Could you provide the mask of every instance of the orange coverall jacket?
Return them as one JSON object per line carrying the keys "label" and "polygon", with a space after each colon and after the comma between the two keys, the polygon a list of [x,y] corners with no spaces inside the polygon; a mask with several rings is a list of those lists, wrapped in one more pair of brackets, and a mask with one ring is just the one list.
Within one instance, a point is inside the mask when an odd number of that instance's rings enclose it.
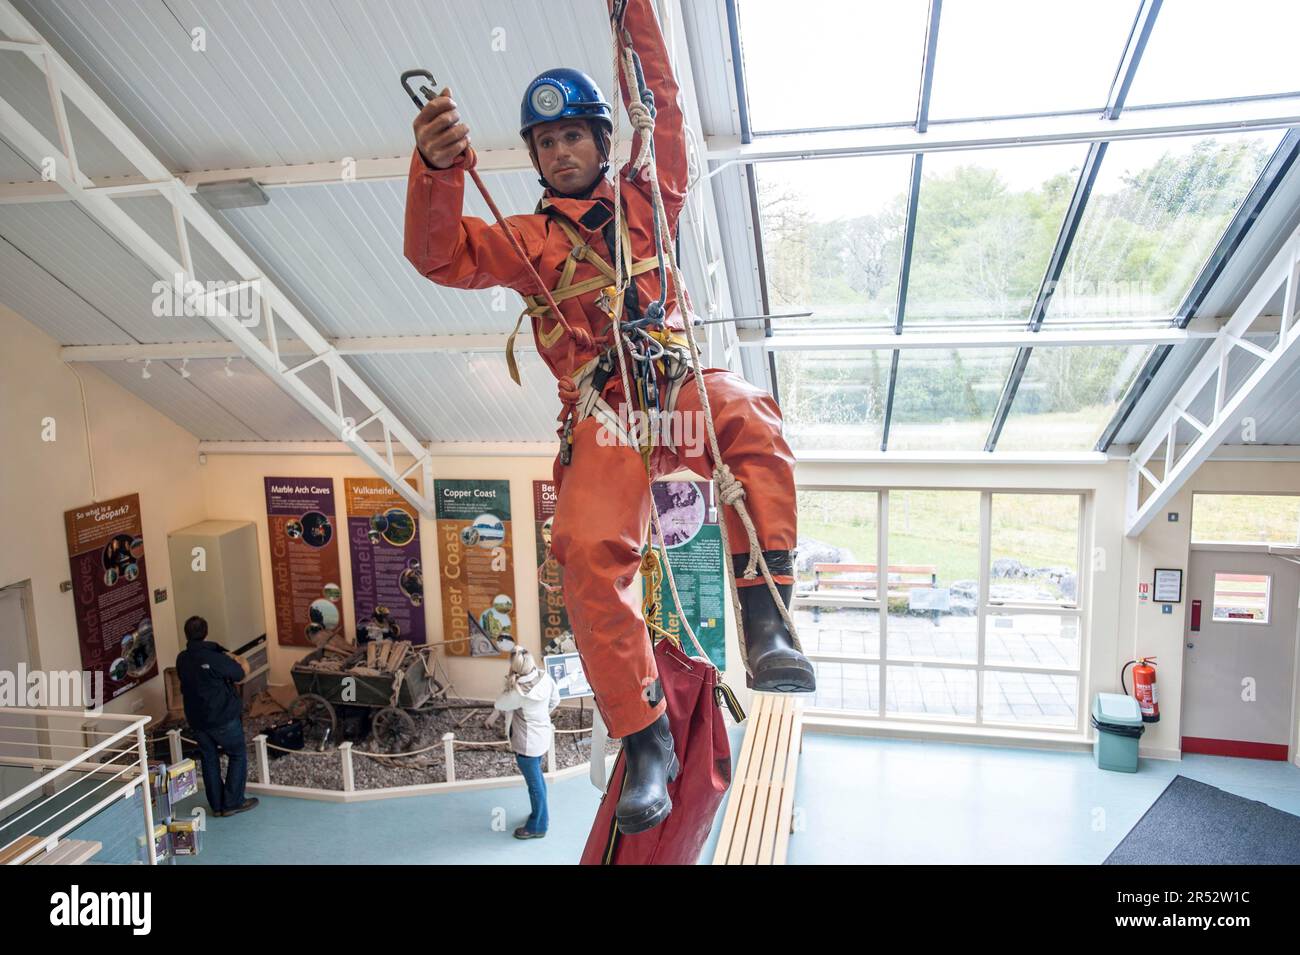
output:
{"label": "orange coverall jacket", "polygon": [[[597,705],[612,736],[621,737],[643,728],[665,710],[663,699],[653,703],[644,693],[658,673],[641,611],[639,588],[632,588],[651,505],[645,467],[635,447],[599,445],[594,417],[575,425],[572,465],[555,464],[554,476],[558,493],[552,552],[565,568],[564,595],[577,646]],[[404,254],[423,275],[442,285],[471,290],[505,285],[523,295],[540,294],[497,223],[462,215],[466,164],[475,161],[469,149],[444,171],[431,167],[416,148],[412,156],[407,195]],[[703,370],[722,456],[752,492],[747,500],[762,549],[791,549],[797,540],[792,453],[782,437],[780,412],[770,395],[726,370]],[[679,92],[650,0],[629,0],[624,21],[655,97],[654,143],[661,190],[671,235],[685,201],[687,165]],[[549,214],[507,216],[506,223],[545,283],[554,290],[573,247],[568,237]],[[601,230],[614,213],[612,184],[602,177],[588,199],[567,198],[546,190],[541,205],[568,218],[578,234],[606,263],[610,260]],[[631,174],[630,163],[621,169],[624,212],[634,261],[656,256],[651,183]],[[531,320],[540,355],[558,379],[567,376],[604,350],[603,343],[569,354],[571,339],[553,317],[545,313]],[[598,338],[609,330],[609,317],[596,305],[597,291],[558,302],[568,323]],[[705,478],[712,476],[712,454],[689,458],[659,449],[651,463],[652,479],[685,467]],[[634,278],[642,308],[659,296],[659,273],[656,268]],[[677,410],[685,416],[702,414],[696,387],[690,383],[679,393]],[[733,548],[747,551],[746,531],[729,507],[726,518]],[[670,283],[665,308],[668,326],[681,331],[685,326]],[[603,394],[617,408],[622,402],[619,375],[613,375]],[[572,278],[574,284],[601,274],[583,259]],[[632,156],[640,150],[639,135],[633,138]],[[620,89],[626,105],[630,91]]]}
{"label": "orange coverall jacket", "polygon": [[[425,276],[441,285],[470,290],[506,286],[526,296],[541,293],[496,223],[462,215],[466,164],[474,162],[472,146],[445,170],[429,166],[418,149],[413,151],[408,182],[403,254]],[[656,111],[654,134],[655,157],[670,233],[675,235],[677,219],[685,201],[688,172],[678,85],[674,79],[664,42],[649,0],[629,0],[624,22],[642,63],[647,86],[653,91]],[[507,216],[506,221],[548,288],[554,289],[572,247],[561,228],[545,213]],[[614,213],[612,183],[602,177],[587,200],[570,198],[545,190],[540,208],[552,208],[571,220],[581,238],[606,261],[610,261],[601,230]],[[621,170],[624,213],[634,260],[655,256],[653,207],[650,182],[632,174],[630,161]],[[569,338],[549,314],[531,319],[539,353],[557,378],[566,376],[605,349],[603,344],[577,351],[569,363]],[[587,329],[594,338],[609,331],[610,319],[596,304],[596,292],[557,303],[572,327]],[[656,269],[635,277],[641,307],[659,297],[659,273]],[[680,330],[685,327],[670,282],[665,306],[667,326]],[[575,284],[600,274],[589,262],[580,261],[572,279]],[[639,154],[640,133],[633,136],[631,156]],[[621,89],[624,105],[629,101],[629,90]]]}

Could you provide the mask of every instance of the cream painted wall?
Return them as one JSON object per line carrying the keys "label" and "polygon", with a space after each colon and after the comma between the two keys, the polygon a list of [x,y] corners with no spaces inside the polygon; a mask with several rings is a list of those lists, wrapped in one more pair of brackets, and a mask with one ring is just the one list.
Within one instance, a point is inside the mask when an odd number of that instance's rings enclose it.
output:
{"label": "cream painted wall", "polygon": [[[151,586],[172,589],[165,545],[167,532],[206,519],[253,520],[258,526],[268,633],[275,634],[262,477],[275,474],[331,477],[340,496],[344,476],[369,476],[370,470],[352,455],[271,455],[211,454],[199,465],[197,439],[90,367],[78,366],[86,394],[87,426],[76,373],[59,359],[58,344],[15,313],[0,307],[7,347],[0,355],[0,476],[0,505],[10,545],[0,551],[0,587],[31,578],[41,665],[51,670],[80,668],[71,596],[57,589],[70,576],[62,523],[64,510],[131,492],[140,493]],[[1148,729],[1141,746],[1145,755],[1178,758],[1184,611],[1164,616],[1156,604],[1138,602],[1137,583],[1151,580],[1155,566],[1188,568],[1193,492],[1300,492],[1300,464],[1212,461],[1202,467],[1168,509],[1181,515],[1177,524],[1158,519],[1136,541],[1124,537],[1125,462],[1117,462],[1066,467],[1045,465],[799,464],[797,477],[801,486],[829,488],[908,487],[1078,491],[1087,497],[1085,554],[1092,554],[1090,592],[1082,596],[1087,614],[1086,700],[1099,691],[1119,692],[1119,666],[1139,654],[1158,656],[1162,720]],[[550,457],[522,456],[439,457],[435,477],[510,480],[515,530],[515,584],[521,640],[540,652],[531,481],[551,477]],[[499,688],[503,667],[500,660],[450,658],[447,666],[460,694],[490,697]],[[423,560],[430,571],[426,610],[430,635],[439,636],[441,613],[433,523],[421,519]],[[169,666],[179,648],[173,605],[169,602],[153,606],[160,665]],[[131,712],[137,705],[158,716],[164,711],[162,679],[155,679],[108,705],[112,712]],[[305,651],[272,645],[272,682],[289,683],[288,669]],[[733,624],[728,620],[728,683],[747,699]],[[349,554],[340,547],[345,625],[354,633]],[[41,441],[41,422],[48,416],[56,422],[56,441]],[[91,487],[86,429],[98,487]]]}
{"label": "cream painted wall", "polygon": [[[272,683],[292,684],[289,668],[311,649],[276,645],[275,640],[274,598],[268,549],[263,477],[276,475],[332,478],[338,505],[342,509],[343,478],[374,476],[365,463],[349,454],[279,455],[209,454],[201,470],[207,516],[212,519],[252,520],[257,524],[267,630],[271,640]],[[532,558],[535,537],[532,510],[532,480],[551,478],[550,460],[536,457],[505,457],[439,458],[434,478],[509,479],[514,536],[515,601],[521,642],[539,656],[541,646],[535,566]],[[494,697],[500,690],[505,664],[502,658],[447,657],[445,665],[459,695],[474,697]],[[437,581],[436,522],[420,517],[421,558],[426,571],[426,621],[430,641],[441,638],[441,596]],[[345,538],[339,538],[345,633],[356,634],[356,621],[352,604],[351,565]],[[410,464],[410,458],[397,461],[400,469]]]}
{"label": "cream painted wall", "polygon": [[[268,550],[263,478],[274,475],[333,478],[336,495],[342,500],[344,477],[372,476],[370,469],[352,454],[283,455],[223,454],[208,454],[202,469],[204,493],[208,519],[254,520],[258,528],[267,630],[272,636],[272,683],[291,684],[290,667],[310,650],[274,644],[274,600]],[[535,561],[536,535],[533,513],[532,481],[552,479],[552,458],[535,456],[439,457],[434,464],[434,478],[509,480],[512,518],[516,618],[520,640],[539,660],[542,646]],[[489,698],[499,694],[506,664],[502,658],[475,658],[450,656],[443,661],[459,695],[477,698]],[[426,571],[426,622],[431,641],[442,638],[442,612],[438,573],[435,521],[420,518],[421,558]],[[343,585],[345,632],[354,635],[356,624],[352,599],[350,553],[340,540],[340,567]],[[743,691],[744,669],[738,666],[738,649],[733,627],[728,627],[728,681]],[[399,460],[399,469],[407,466],[411,459]]]}
{"label": "cream painted wall", "polygon": [[[1179,750],[1182,699],[1181,690],[1187,598],[1167,616],[1155,602],[1138,603],[1137,583],[1153,581],[1155,567],[1182,568],[1186,579],[1190,553],[1193,495],[1198,492],[1243,493],[1300,493],[1300,463],[1209,461],[1197,471],[1161,515],[1154,520],[1136,541],[1138,551],[1134,577],[1126,601],[1126,610],[1133,623],[1124,629],[1133,636],[1126,642],[1129,660],[1138,654],[1156,656],[1161,722],[1149,726],[1143,738],[1143,753],[1149,747],[1164,751]],[[1180,515],[1176,523],[1168,520],[1169,512]]]}
{"label": "cream painted wall", "polygon": [[[31,579],[40,665],[46,670],[77,670],[81,668],[72,593],[61,593],[58,584],[71,578],[64,525],[64,510],[134,492],[140,495],[149,587],[171,589],[166,533],[204,518],[196,438],[95,370],[83,365],[74,370],[60,360],[58,343],[17,314],[0,306],[5,345],[0,351],[0,520],[7,542],[0,550],[0,587]],[[155,715],[165,712],[162,677],[157,676],[106,705],[109,712],[128,713],[140,708]],[[151,605],[160,669],[172,664],[179,647],[171,601]],[[42,441],[43,418],[53,418],[55,441]],[[85,386],[85,417],[77,374]],[[95,484],[92,490],[89,455],[93,455]]]}

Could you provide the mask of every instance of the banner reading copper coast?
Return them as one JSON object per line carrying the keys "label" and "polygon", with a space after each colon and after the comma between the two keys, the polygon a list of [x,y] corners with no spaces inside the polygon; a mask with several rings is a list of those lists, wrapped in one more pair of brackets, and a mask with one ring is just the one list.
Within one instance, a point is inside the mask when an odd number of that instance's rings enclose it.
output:
{"label": "banner reading copper coast", "polygon": [[351,558],[354,611],[359,643],[371,639],[404,639],[418,645],[426,642],[423,584],[417,516],[401,496],[383,478],[344,478],[349,550]]}
{"label": "banner reading copper coast", "polygon": [[499,656],[515,648],[517,618],[515,614],[511,524],[508,481],[447,479],[434,481],[444,634],[449,655]]}
{"label": "banner reading copper coast", "polygon": [[129,494],[113,500],[65,511],[65,523],[83,671],[104,673],[105,699],[112,699],[158,674],[157,659],[150,607],[138,494]]}
{"label": "banner reading copper coast", "polygon": [[268,477],[264,479],[278,644],[296,646],[321,646],[342,630],[340,567],[335,522],[336,511],[332,479],[327,477]]}

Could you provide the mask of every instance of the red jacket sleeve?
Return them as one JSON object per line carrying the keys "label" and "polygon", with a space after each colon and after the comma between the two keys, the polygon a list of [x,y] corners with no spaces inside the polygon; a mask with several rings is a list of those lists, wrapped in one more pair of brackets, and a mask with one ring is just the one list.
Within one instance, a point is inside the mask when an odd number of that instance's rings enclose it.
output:
{"label": "red jacket sleeve", "polygon": [[[408,181],[404,236],[404,255],[422,275],[441,285],[464,289],[478,289],[504,285],[524,294],[537,294],[535,284],[498,224],[463,215],[464,173],[470,150],[461,154],[450,168],[439,169],[428,164],[417,148],[413,152]],[[533,229],[521,228],[514,220],[519,217],[505,217],[517,241],[535,268],[541,253],[541,244]]]}
{"label": "red jacket sleeve", "polygon": [[[653,92],[655,108],[654,147],[660,187],[669,221],[670,232],[674,231],[678,215],[685,201],[688,178],[688,166],[679,86],[673,74],[665,42],[651,0],[628,0],[623,25],[640,60],[647,87]],[[620,68],[619,77],[621,94],[625,106],[638,91],[628,89],[626,78]],[[641,137],[638,132],[633,138],[631,155],[635,158],[640,148]],[[625,179],[631,175],[630,161],[621,171]],[[649,188],[639,180],[631,179],[635,184],[648,194]],[[613,0],[607,0],[612,15]]]}

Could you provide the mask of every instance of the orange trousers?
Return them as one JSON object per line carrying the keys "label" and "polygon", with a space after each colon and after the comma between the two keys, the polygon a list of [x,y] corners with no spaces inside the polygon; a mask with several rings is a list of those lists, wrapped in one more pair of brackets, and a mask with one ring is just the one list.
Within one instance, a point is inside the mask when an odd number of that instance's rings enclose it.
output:
{"label": "orange trousers", "polygon": [[[651,641],[641,610],[641,587],[634,587],[651,508],[650,488],[642,457],[635,447],[597,436],[603,425],[593,416],[576,425],[571,463],[553,465],[558,497],[553,525],[552,554],[565,570],[563,584],[566,606],[579,655],[610,737],[620,738],[646,727],[665,710],[665,702],[648,703],[649,691],[657,676]],[[796,544],[797,522],[792,453],[782,434],[780,410],[771,396],[730,371],[710,368],[703,371],[721,456],[746,489],[746,504],[763,550],[792,550]],[[688,421],[678,434],[698,436],[698,442],[674,449],[658,447],[651,460],[651,478],[658,478],[685,468],[706,479],[712,476],[713,464],[695,382],[688,376],[677,398],[677,420]],[[721,505],[733,553],[749,553],[747,534],[734,508]],[[610,405],[619,412],[622,386],[616,385]],[[763,585],[761,576],[752,581],[737,580],[740,585]],[[777,576],[777,583],[792,583],[794,578]]]}

